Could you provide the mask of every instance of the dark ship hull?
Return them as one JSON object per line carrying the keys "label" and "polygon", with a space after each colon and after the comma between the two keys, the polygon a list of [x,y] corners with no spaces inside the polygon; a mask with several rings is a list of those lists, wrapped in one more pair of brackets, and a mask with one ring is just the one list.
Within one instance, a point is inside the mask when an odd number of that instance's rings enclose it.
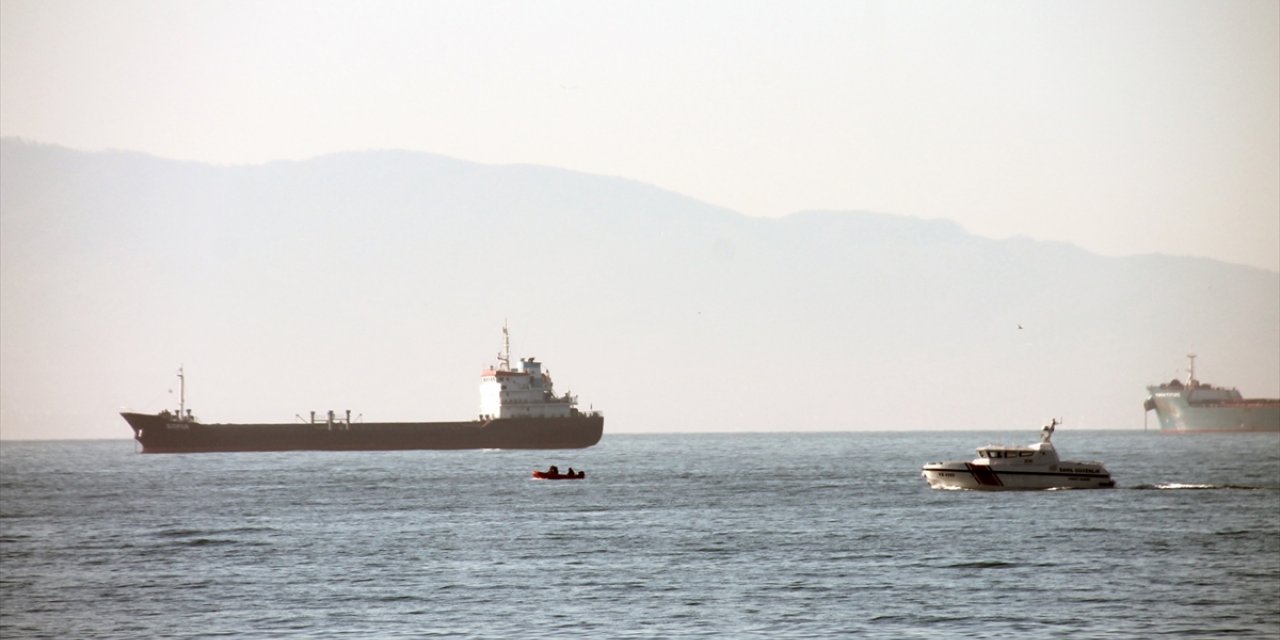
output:
{"label": "dark ship hull", "polygon": [[182,420],[171,414],[146,414],[123,412],[122,416],[134,430],[135,439],[143,445],[142,453],[173,453],[319,450],[352,451],[396,450],[521,449],[564,449],[589,447],[599,442],[603,429],[603,417],[598,414],[577,414],[566,417],[504,418],[485,421],[401,423],[362,423],[328,422],[284,424],[204,424],[191,420]]}

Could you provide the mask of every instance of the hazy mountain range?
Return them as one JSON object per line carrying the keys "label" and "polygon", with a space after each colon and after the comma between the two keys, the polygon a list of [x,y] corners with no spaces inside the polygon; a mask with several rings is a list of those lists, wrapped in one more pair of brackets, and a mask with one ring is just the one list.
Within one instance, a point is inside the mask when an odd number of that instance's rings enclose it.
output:
{"label": "hazy mountain range", "polygon": [[128,437],[119,407],[152,410],[177,405],[177,367],[186,367],[188,404],[206,421],[289,420],[310,410],[349,409],[371,420],[470,418],[477,410],[477,376],[501,348],[501,326],[510,321],[514,356],[533,355],[546,362],[558,385],[606,414],[606,431],[687,431],[980,428],[1034,430],[1049,417],[1066,418],[1066,428],[1142,428],[1144,385],[1179,375],[1189,348],[1197,351],[1200,379],[1239,387],[1248,396],[1280,396],[1280,274],[1206,259],[1162,256],[1102,257],[1065,244],[977,237],[952,222],[861,212],[804,212],[778,219],[755,219],[634,181],[537,166],[476,164],[423,153],[376,151],[249,166],[213,166],[122,152],[90,153],[4,138],[0,151],[0,421],[4,438]]}

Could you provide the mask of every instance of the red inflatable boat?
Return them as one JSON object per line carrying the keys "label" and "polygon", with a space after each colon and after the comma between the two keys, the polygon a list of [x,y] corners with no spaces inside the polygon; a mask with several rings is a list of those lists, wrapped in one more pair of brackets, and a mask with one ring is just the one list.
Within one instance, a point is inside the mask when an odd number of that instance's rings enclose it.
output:
{"label": "red inflatable boat", "polygon": [[537,479],[552,480],[575,479],[585,479],[585,471],[578,471],[574,473],[561,473],[557,471],[548,471],[534,470],[532,473],[533,478]]}

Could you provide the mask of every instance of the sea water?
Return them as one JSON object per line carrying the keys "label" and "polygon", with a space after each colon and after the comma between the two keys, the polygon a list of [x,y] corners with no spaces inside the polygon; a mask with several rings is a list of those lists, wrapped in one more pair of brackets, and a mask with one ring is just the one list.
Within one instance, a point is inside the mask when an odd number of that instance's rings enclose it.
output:
{"label": "sea water", "polygon": [[[712,435],[608,435],[594,448],[569,451],[450,451],[241,453],[140,455],[131,440],[0,443],[0,636],[7,638],[112,638],[295,637],[322,638],[522,637],[995,638],[1275,638],[1280,635],[1280,434],[1172,435],[1138,432],[1060,430],[1054,440],[1065,459],[1104,461],[1119,486],[1112,490],[985,493],[930,490],[919,474],[923,462],[970,458],[979,444],[1034,442],[1038,432],[831,433]],[[539,481],[529,473],[550,464],[587,470],[585,481]]]}

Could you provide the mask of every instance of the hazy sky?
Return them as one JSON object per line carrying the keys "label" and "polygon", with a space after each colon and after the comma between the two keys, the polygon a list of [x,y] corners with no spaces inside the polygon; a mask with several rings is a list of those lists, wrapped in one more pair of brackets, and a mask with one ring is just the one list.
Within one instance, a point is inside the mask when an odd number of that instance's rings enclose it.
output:
{"label": "hazy sky", "polygon": [[1110,256],[1154,252],[1205,256],[1280,271],[1280,2],[1258,1],[883,2],[603,1],[534,2],[114,1],[0,0],[0,134],[86,149],[114,148],[217,163],[253,163],[361,149],[398,148],[432,152],[485,163],[535,163],[640,180],[754,216],[779,216],[807,208],[869,210],[956,221],[977,234],[1067,241]]}

